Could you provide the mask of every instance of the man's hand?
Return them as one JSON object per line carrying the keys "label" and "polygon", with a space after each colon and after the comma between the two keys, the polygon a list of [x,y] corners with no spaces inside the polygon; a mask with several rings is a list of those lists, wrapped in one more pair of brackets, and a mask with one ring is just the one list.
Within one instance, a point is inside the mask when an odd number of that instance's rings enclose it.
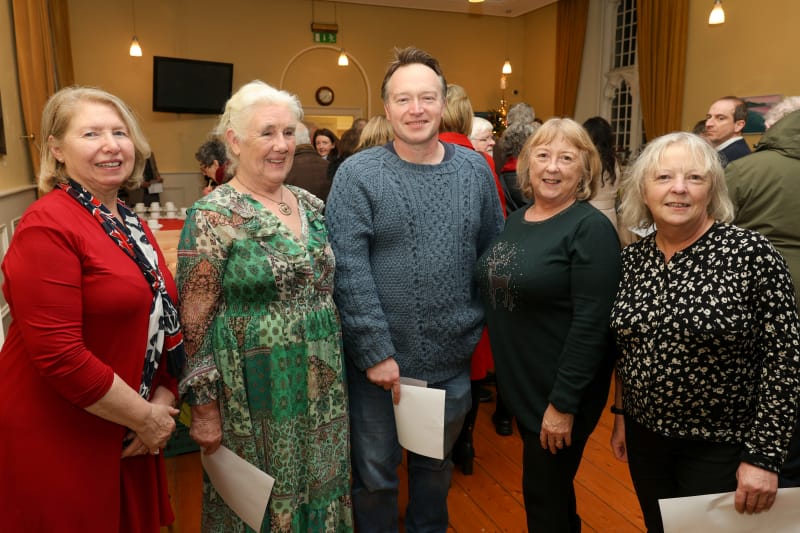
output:
{"label": "man's hand", "polygon": [[400,403],[400,378],[399,367],[394,359],[391,357],[367,369],[366,374],[370,382],[388,391],[392,390],[393,401],[396,405]]}

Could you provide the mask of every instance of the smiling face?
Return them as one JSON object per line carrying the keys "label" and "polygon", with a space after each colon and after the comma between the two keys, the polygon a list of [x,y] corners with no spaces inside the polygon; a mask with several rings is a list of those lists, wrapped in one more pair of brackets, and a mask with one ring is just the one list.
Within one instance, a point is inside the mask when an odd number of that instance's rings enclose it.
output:
{"label": "smiling face", "polygon": [[324,135],[318,135],[315,140],[315,147],[318,154],[322,157],[327,158],[331,151],[335,146],[331,139]]}
{"label": "smiling face", "polygon": [[560,136],[549,143],[531,147],[529,154],[529,165],[528,176],[533,192],[535,203],[544,209],[551,211],[558,211],[572,204],[576,199],[576,194],[584,169],[580,150]]}
{"label": "smiling face", "polygon": [[674,144],[665,149],[654,173],[644,179],[644,200],[659,230],[680,230],[688,236],[698,231],[711,219],[708,210],[711,197],[711,180],[703,173],[701,164],[693,158],[683,145]]}
{"label": "smiling face", "polygon": [[62,138],[58,140],[51,136],[48,140],[51,152],[58,161],[64,164],[66,174],[102,200],[115,197],[119,189],[132,174],[135,161],[135,149],[126,125],[115,108],[109,104],[90,101],[83,101],[77,105],[73,116]]}
{"label": "smiling face", "polygon": [[397,142],[414,147],[430,147],[438,144],[438,133],[445,105],[441,78],[430,68],[418,63],[401,66],[393,73],[386,86],[387,97],[384,106],[387,118],[391,125]]}
{"label": "smiling face", "polygon": [[283,183],[292,166],[296,143],[294,134],[297,122],[293,114],[286,106],[273,104],[257,104],[252,107],[251,117],[242,137],[238,138],[230,128],[226,134],[232,151],[240,159],[236,174],[248,180],[259,181],[274,185]]}

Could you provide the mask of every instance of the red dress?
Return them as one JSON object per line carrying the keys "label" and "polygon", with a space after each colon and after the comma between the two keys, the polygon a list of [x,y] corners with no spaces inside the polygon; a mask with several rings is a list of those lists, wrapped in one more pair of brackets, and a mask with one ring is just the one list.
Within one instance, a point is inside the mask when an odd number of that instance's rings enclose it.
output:
{"label": "red dress", "polygon": [[[484,326],[481,338],[477,344],[471,360],[471,368],[470,377],[472,381],[480,380],[485,378],[488,371],[492,369],[494,365],[488,334],[488,329]],[[462,146],[474,150],[474,147],[467,136],[456,132],[442,132],[438,135],[442,141]],[[506,207],[505,196],[497,174],[494,167],[494,160],[485,152],[479,152],[486,159],[494,178],[504,218],[506,215]]]}
{"label": "red dress", "polygon": [[[120,459],[125,428],[84,411],[108,392],[115,372],[138,392],[143,366],[152,293],[137,265],[118,247],[83,207],[58,188],[33,204],[22,217],[2,265],[4,277],[3,291],[13,319],[0,358],[0,522],[4,531],[103,533],[120,531],[155,532],[174,519],[169,502],[163,456],[146,455]],[[159,262],[171,297],[176,298],[175,285],[150,230],[144,225],[147,236],[158,252]],[[163,360],[152,389],[161,384],[176,393],[176,383],[166,372]]]}

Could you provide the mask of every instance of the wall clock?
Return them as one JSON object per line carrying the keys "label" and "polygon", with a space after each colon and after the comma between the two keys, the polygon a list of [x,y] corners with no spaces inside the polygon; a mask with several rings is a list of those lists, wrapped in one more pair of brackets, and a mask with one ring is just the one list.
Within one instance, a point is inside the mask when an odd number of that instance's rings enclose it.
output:
{"label": "wall clock", "polygon": [[315,94],[315,98],[318,104],[322,106],[327,106],[331,105],[334,99],[334,92],[330,87],[322,86],[317,89]]}

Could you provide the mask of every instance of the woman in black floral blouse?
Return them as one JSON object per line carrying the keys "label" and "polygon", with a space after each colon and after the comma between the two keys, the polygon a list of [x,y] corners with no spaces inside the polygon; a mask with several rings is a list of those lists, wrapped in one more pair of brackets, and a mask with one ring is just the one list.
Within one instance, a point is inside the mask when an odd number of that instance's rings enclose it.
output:
{"label": "woman in black floral blouse", "polygon": [[751,513],[770,509],[777,493],[779,468],[784,460],[795,421],[800,377],[800,331],[792,281],[783,258],[761,234],[729,225],[733,212],[717,154],[705,141],[689,133],[673,133],[652,141],[631,168],[623,184],[622,216],[625,227],[657,225],[657,232],[623,250],[623,275],[612,313],[612,324],[619,351],[614,427],[611,444],[617,459],[627,461],[649,532],[663,531],[657,499],[734,491],[736,511]]}

